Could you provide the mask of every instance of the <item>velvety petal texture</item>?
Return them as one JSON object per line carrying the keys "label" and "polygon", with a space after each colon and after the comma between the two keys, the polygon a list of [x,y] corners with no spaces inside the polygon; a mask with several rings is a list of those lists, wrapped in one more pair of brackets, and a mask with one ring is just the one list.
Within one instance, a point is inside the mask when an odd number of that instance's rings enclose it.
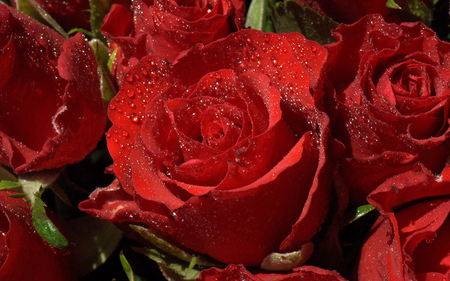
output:
{"label": "velvety petal texture", "polygon": [[321,280],[326,281],[345,281],[345,279],[336,272],[326,270],[311,266],[305,266],[293,269],[293,273],[283,274],[276,274],[272,273],[268,274],[263,273],[255,274],[250,273],[243,265],[229,265],[227,268],[223,269],[212,268],[201,272],[200,276],[196,281],[208,281],[229,280],[252,281],[299,281],[304,280],[317,281]]}
{"label": "velvety petal texture", "polygon": [[231,33],[244,28],[245,1],[237,0],[201,1],[197,0],[191,1],[163,1],[159,0],[151,1],[134,0],[130,8],[120,5],[113,5],[102,26],[101,31],[113,46],[110,50],[118,49],[113,67],[113,72],[120,85],[125,71],[146,55],[151,54],[158,55],[172,63],[180,54],[200,43],[206,44],[226,36]]}
{"label": "velvety petal texture", "polygon": [[94,148],[104,132],[106,116],[100,90],[100,83],[95,57],[84,37],[80,33],[65,41],[61,35],[6,5],[0,5],[0,59],[2,66],[0,70],[0,137],[0,163],[13,168],[16,173],[20,173],[60,167],[81,160]]}
{"label": "velvety petal texture", "polygon": [[444,167],[450,152],[449,109],[450,88],[448,82],[450,78],[450,44],[439,40],[433,31],[421,23],[404,23],[400,25],[386,23],[380,15],[370,15],[351,25],[342,25],[336,29],[334,34],[338,42],[327,46],[329,53],[327,76],[335,88],[335,94],[329,107],[331,116],[337,115],[332,130],[335,138],[345,146],[345,153],[341,163],[343,177],[349,187],[353,202],[364,205],[366,196],[380,184],[390,177],[410,170],[419,162],[435,173],[439,173]]}
{"label": "velvety petal texture", "polygon": [[14,198],[9,196],[17,193],[10,191],[0,191],[0,279],[7,281],[21,280],[64,281],[76,281],[76,276],[74,269],[74,264],[71,258],[69,249],[58,249],[53,247],[44,241],[34,229],[31,217],[31,207],[29,202],[24,198]]}
{"label": "velvety petal texture", "polygon": [[[280,36],[253,30],[235,32],[226,38],[205,46],[199,45],[172,65],[155,55],[145,57],[126,74],[119,94],[110,102],[109,115],[113,125],[107,134],[108,148],[114,160],[114,172],[121,183],[94,192],[89,199],[78,205],[82,210],[109,221],[146,224],[193,250],[210,256],[224,263],[241,263],[247,266],[258,266],[270,252],[286,252],[297,250],[315,234],[328,211],[330,172],[326,149],[329,121],[327,116],[316,108],[309,81],[319,84],[319,80],[309,78],[310,73],[321,73],[322,63],[311,56],[301,56],[302,49],[293,42],[306,42],[302,35]],[[314,43],[320,54],[317,59],[326,57],[326,50]],[[311,69],[303,70],[304,64],[309,64]]]}

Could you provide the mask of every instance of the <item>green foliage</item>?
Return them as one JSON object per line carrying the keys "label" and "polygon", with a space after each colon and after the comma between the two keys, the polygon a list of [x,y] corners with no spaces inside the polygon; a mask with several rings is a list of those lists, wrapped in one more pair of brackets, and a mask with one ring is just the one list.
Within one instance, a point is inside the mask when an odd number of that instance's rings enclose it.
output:
{"label": "green foliage", "polygon": [[271,6],[270,15],[273,22],[275,33],[283,33],[298,32],[304,35],[307,39],[315,41],[322,45],[334,42],[335,40],[331,34],[331,30],[336,28],[339,24],[330,18],[325,16],[322,16],[312,9],[308,7],[299,4],[293,0],[287,0],[280,2],[276,2]]}
{"label": "green foliage", "polygon": [[116,94],[116,90],[114,84],[111,79],[110,74],[110,70],[106,70],[110,68],[109,63],[110,60],[108,52],[108,48],[98,39],[95,39],[90,41],[91,48],[93,49],[97,62],[98,68],[97,70],[101,77],[101,91],[103,100],[106,106],[110,101]]}
{"label": "green foliage", "polygon": [[[399,12],[405,14],[406,18],[410,18],[407,20],[412,21],[419,20],[423,22],[428,26],[432,25],[431,24],[432,18],[432,12],[430,8],[421,0],[388,0],[386,3],[386,7],[394,9],[399,10]],[[438,1],[432,1],[431,5],[435,4]]]}
{"label": "green foliage", "polygon": [[55,247],[60,248],[67,247],[69,244],[67,239],[61,234],[57,228],[53,223],[48,217],[45,210],[45,204],[38,196],[34,200],[34,204],[32,204],[32,218],[33,224],[35,229],[44,240],[51,245]]}
{"label": "green foliage", "polygon": [[369,204],[365,205],[363,205],[358,207],[350,213],[346,215],[346,216],[344,220],[344,226],[348,225],[366,215],[375,209],[375,207]]}
{"label": "green foliage", "polygon": [[60,233],[58,229],[48,217],[45,208],[46,206],[41,197],[46,188],[51,188],[52,183],[54,183],[61,173],[62,169],[56,169],[52,170],[47,170],[21,175],[19,177],[19,183],[21,184],[22,190],[30,200],[32,211],[32,217],[33,225],[38,234],[48,243],[53,246],[59,248],[67,247],[69,243],[67,239]]}
{"label": "green foliage", "polygon": [[273,24],[268,16],[268,0],[252,0],[247,13],[246,19],[245,26],[253,29],[260,30],[266,32],[273,32]]}
{"label": "green foliage", "polygon": [[120,261],[124,270],[125,274],[126,274],[129,281],[135,281],[134,274],[132,269],[129,263],[123,253],[123,250],[120,254]]}
{"label": "green foliage", "polygon": [[12,189],[16,188],[21,187],[21,183],[16,181],[13,181],[4,180],[0,181],[0,190],[8,189]]}
{"label": "green foliage", "polygon": [[19,10],[29,15],[39,21],[48,23],[49,25],[59,33],[66,38],[68,38],[68,35],[64,30],[46,11],[34,0],[18,0],[17,5],[18,10]]}
{"label": "green foliage", "polygon": [[170,280],[188,281],[195,280],[204,268],[213,267],[226,267],[223,264],[213,261],[201,256],[196,256],[160,237],[151,230],[141,226],[135,225],[131,225],[130,227],[145,239],[151,243],[154,247],[144,248],[135,248],[136,251],[145,255],[149,258],[157,262],[165,275],[170,277]]}

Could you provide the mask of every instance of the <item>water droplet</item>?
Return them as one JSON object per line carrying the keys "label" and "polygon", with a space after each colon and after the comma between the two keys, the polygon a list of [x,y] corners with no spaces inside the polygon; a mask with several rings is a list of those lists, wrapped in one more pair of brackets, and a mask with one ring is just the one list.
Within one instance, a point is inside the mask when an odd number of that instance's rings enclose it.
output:
{"label": "water droplet", "polygon": [[136,104],[134,102],[130,101],[129,100],[128,105],[131,107],[129,108],[135,109],[136,108]]}
{"label": "water droplet", "polygon": [[278,63],[276,58],[275,57],[271,57],[271,60],[275,67],[276,66],[277,66]]}
{"label": "water droplet", "polygon": [[129,88],[131,89],[128,89],[126,93],[127,97],[132,98],[136,97],[135,96],[135,93],[133,89]]}
{"label": "water droplet", "polygon": [[124,130],[122,133],[123,137],[128,138],[129,137],[129,133],[128,132]]}
{"label": "water droplet", "polygon": [[133,123],[138,124],[140,121],[139,115],[138,117],[137,115],[133,113],[130,115],[130,119]]}
{"label": "water droplet", "polygon": [[110,133],[106,133],[106,138],[110,138],[111,136],[111,134]]}
{"label": "water droplet", "polygon": [[317,52],[317,47],[314,45],[312,45],[311,48],[312,52],[315,52],[313,53]]}

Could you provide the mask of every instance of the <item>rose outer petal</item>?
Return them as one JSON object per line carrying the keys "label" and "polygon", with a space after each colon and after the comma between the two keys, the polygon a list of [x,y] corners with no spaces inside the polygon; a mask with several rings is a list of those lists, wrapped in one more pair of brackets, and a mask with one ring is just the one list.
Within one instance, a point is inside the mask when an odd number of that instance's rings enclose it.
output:
{"label": "rose outer petal", "polygon": [[[2,24],[13,24],[16,28],[5,35],[10,40],[3,48],[1,60],[15,59],[9,69],[13,74],[7,81],[2,79],[0,91],[5,100],[1,103],[5,113],[0,123],[2,142],[0,160],[3,164],[13,167],[15,172],[19,173],[59,167],[81,160],[94,148],[103,134],[106,118],[100,90],[100,84],[95,57],[85,39],[79,34],[67,40],[62,44],[63,38],[57,33],[11,8],[1,5],[0,10],[2,16],[15,18]],[[16,79],[26,74],[27,79]]]}
{"label": "rose outer petal", "polygon": [[212,268],[202,271],[197,281],[235,280],[246,281],[295,281],[308,280],[315,281],[313,280],[334,281],[346,281],[338,273],[311,266],[306,266],[295,268],[293,273],[282,274],[268,273],[251,274],[243,265],[229,265],[224,269]]}

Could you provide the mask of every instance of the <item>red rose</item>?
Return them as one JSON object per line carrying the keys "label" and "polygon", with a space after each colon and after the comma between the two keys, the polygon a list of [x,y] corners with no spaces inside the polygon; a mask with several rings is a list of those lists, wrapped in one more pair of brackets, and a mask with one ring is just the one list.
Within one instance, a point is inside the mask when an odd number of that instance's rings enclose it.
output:
{"label": "red rose", "polygon": [[[319,84],[317,78],[308,75],[319,74],[326,57],[326,51],[315,42],[308,41],[300,34],[279,35],[263,33],[255,30],[245,30],[233,34],[222,40],[193,49],[172,66],[157,56],[146,57],[126,74],[120,93],[110,102],[109,116],[113,124],[107,135],[108,147],[114,161],[114,171],[122,186],[115,183],[106,189],[99,189],[91,195],[91,199],[80,204],[81,209],[95,216],[115,222],[126,222],[144,224],[161,232],[196,252],[205,253],[224,263],[242,263],[248,266],[257,266],[270,253],[296,250],[315,234],[327,211],[329,196],[328,181],[330,176],[326,167],[325,145],[327,133],[328,117],[316,109],[310,90]],[[301,64],[308,66],[305,71]]]}
{"label": "red rose", "polygon": [[299,268],[295,268],[291,274],[266,274],[262,273],[254,275],[245,269],[245,267],[241,265],[229,265],[226,269],[220,270],[222,269],[213,268],[202,271],[197,281],[205,281],[228,280],[251,281],[296,281],[307,280],[312,281],[316,280],[331,281],[344,281],[346,280],[337,273],[333,271],[329,271],[319,268],[311,266],[304,266]]}
{"label": "red rose", "polygon": [[450,191],[450,167],[446,168],[439,176],[434,175],[424,167],[418,165],[415,169],[391,178],[374,191],[368,198],[369,202],[378,208],[382,214],[370,231],[362,249],[358,269],[358,280],[450,280],[450,247],[448,240],[450,233],[450,201],[449,197]]}
{"label": "red rose", "polygon": [[25,280],[38,280],[53,281],[76,280],[71,261],[69,249],[58,249],[53,247],[43,240],[34,229],[32,224],[30,203],[25,202],[26,198],[13,198],[8,196],[16,193],[11,191],[0,191],[0,280],[8,281]]}
{"label": "red rose", "polygon": [[[67,1],[53,0],[36,0],[36,3],[40,5],[52,18],[56,20],[56,21],[64,30],[68,31],[74,28],[82,28],[86,30],[90,30],[90,15],[89,8],[90,10],[89,0],[71,0]],[[17,8],[21,0],[10,0],[13,7]]]}
{"label": "red rose", "polygon": [[336,120],[332,130],[334,137],[345,145],[345,153],[341,163],[344,178],[347,182],[355,203],[364,204],[366,196],[389,177],[409,170],[417,163],[421,163],[435,173],[440,172],[444,166],[450,153],[449,125],[448,120],[449,116],[450,44],[440,41],[433,32],[421,23],[388,24],[379,16],[374,15],[366,17],[352,25],[338,27],[334,33],[339,42],[326,46],[330,53],[328,77],[336,89],[335,97],[337,105]]}
{"label": "red rose", "polygon": [[180,53],[193,47],[199,43],[206,44],[212,42],[244,27],[244,18],[245,0],[195,1],[188,2],[180,1],[148,1],[134,0],[131,11],[121,5],[113,5],[110,12],[106,17],[101,32],[109,39],[111,51],[118,47],[113,69],[119,85],[126,68],[138,62],[144,55],[155,54],[173,63]]}
{"label": "red rose", "polygon": [[[381,14],[386,21],[392,23],[399,23],[407,21],[418,21],[415,17],[409,13],[400,9],[393,9],[386,6],[387,0],[362,0],[358,1],[348,0],[297,0],[298,3],[310,7],[320,14],[325,15],[340,23],[345,23],[349,24],[357,21],[363,17],[370,14]],[[430,5],[428,0],[422,0],[426,6]]]}
{"label": "red rose", "polygon": [[0,163],[12,167],[16,173],[27,172],[58,167],[81,160],[94,148],[104,131],[106,116],[104,106],[101,98],[99,77],[97,73],[97,64],[89,46],[80,33],[65,41],[61,35],[17,11],[4,5],[0,5],[1,28],[0,33],[0,61],[2,65],[0,69],[0,136]]}

